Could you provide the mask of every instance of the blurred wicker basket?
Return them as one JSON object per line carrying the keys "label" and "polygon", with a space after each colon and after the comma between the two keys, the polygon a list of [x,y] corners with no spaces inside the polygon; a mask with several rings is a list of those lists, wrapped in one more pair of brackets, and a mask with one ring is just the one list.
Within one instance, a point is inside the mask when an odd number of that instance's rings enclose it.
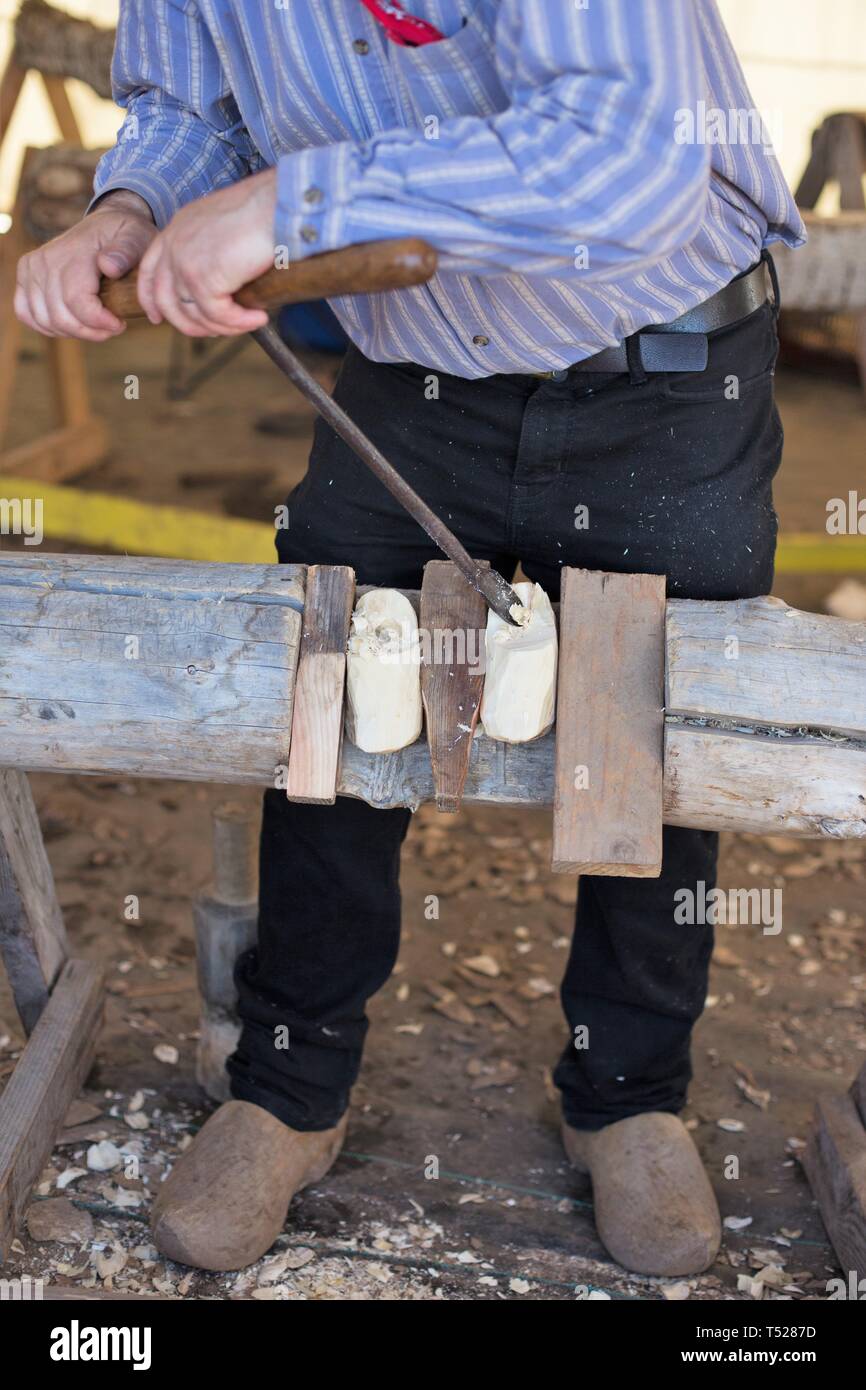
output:
{"label": "blurred wicker basket", "polygon": [[866,211],[860,212],[842,212],[831,217],[823,217],[807,212],[803,213],[809,237],[807,245],[795,251],[778,245],[773,251],[780,282],[782,307],[787,314],[796,311],[830,318],[866,312]]}
{"label": "blurred wicker basket", "polygon": [[49,76],[79,79],[100,96],[110,98],[112,94],[110,73],[115,37],[115,30],[103,28],[68,14],[41,0],[23,0],[15,20],[13,61],[22,71],[33,70]]}
{"label": "blurred wicker basket", "polygon": [[[810,234],[808,244],[796,252],[782,246],[773,252],[780,280],[782,311],[780,329],[783,349],[790,359],[802,362],[811,355],[854,359],[859,369],[861,382],[866,392],[866,200],[862,179],[866,168],[866,116],[860,112],[842,112],[829,115],[813,133],[811,155],[795,195]],[[813,211],[827,183],[838,184],[840,210],[835,216],[819,216]]]}
{"label": "blurred wicker basket", "polygon": [[59,144],[30,151],[22,172],[21,189],[21,208],[27,235],[34,243],[41,244],[60,234],[81,220],[91,199],[95,167],[102,154],[102,150],[86,150],[71,144]]}

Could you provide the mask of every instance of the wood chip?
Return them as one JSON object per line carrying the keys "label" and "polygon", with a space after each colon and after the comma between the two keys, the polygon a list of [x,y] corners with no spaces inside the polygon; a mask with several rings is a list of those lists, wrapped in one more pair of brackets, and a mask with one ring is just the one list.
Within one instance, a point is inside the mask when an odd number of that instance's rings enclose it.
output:
{"label": "wood chip", "polygon": [[69,1167],[62,1172],[58,1177],[55,1185],[58,1190],[63,1191],[68,1186],[82,1176],[86,1176],[87,1169],[76,1167]]}
{"label": "wood chip", "polygon": [[679,1282],[675,1284],[662,1286],[662,1293],[664,1298],[669,1301],[682,1301],[686,1300],[690,1297],[691,1289],[690,1284],[683,1282]]}
{"label": "wood chip", "polygon": [[64,1244],[85,1245],[91,1240],[93,1232],[93,1220],[90,1212],[78,1210],[69,1199],[64,1197],[54,1197],[33,1204],[28,1210],[26,1220],[29,1235],[36,1241],[57,1241]]}
{"label": "wood chip", "polygon": [[76,1098],[69,1107],[64,1118],[64,1128],[71,1128],[94,1121],[100,1118],[103,1112],[99,1107],[86,1100]]}
{"label": "wood chip", "polygon": [[502,971],[499,964],[490,954],[481,954],[465,961],[464,964],[467,969],[490,978],[498,978]]}
{"label": "wood chip", "polygon": [[763,1283],[756,1279],[753,1279],[751,1275],[742,1273],[737,1276],[737,1287],[739,1292],[747,1293],[752,1298],[758,1300],[763,1299],[764,1287]]}
{"label": "wood chip", "polygon": [[724,1228],[731,1231],[739,1231],[745,1229],[752,1224],[753,1218],[748,1217],[726,1216],[723,1221]]}
{"label": "wood chip", "polygon": [[509,1290],[514,1293],[520,1295],[525,1295],[531,1291],[532,1287],[530,1282],[521,1278],[511,1278],[509,1281]]}
{"label": "wood chip", "polygon": [[296,1247],[286,1252],[286,1268],[289,1270],[296,1270],[305,1266],[316,1258],[316,1251],[308,1247]]}
{"label": "wood chip", "polygon": [[489,1088],[512,1085],[519,1075],[519,1069],[513,1062],[503,1059],[493,1067],[483,1068],[473,1081],[470,1088],[473,1092]]}
{"label": "wood chip", "polygon": [[530,997],[541,998],[556,994],[556,988],[550,981],[543,977],[534,977],[526,981],[525,988]]}
{"label": "wood chip", "polygon": [[519,1005],[505,994],[498,993],[490,996],[489,1002],[515,1027],[521,1029],[526,1028],[529,1024],[529,1016]]}
{"label": "wood chip", "polygon": [[432,1006],[434,1010],[453,1022],[464,1025],[475,1026],[478,1021],[471,1009],[466,1006],[455,994],[450,998],[437,1000]]}
{"label": "wood chip", "polygon": [[136,1190],[106,1183],[99,1188],[100,1194],[107,1203],[121,1209],[135,1209],[141,1206],[144,1199],[142,1193]]}
{"label": "wood chip", "polygon": [[88,1170],[102,1172],[113,1171],[122,1165],[122,1155],[119,1149],[108,1139],[88,1147],[86,1158]]}
{"label": "wood chip", "polygon": [[99,1277],[104,1280],[111,1279],[125,1268],[128,1262],[128,1255],[122,1247],[116,1246],[109,1250],[96,1252],[94,1256],[94,1266]]}
{"label": "wood chip", "polygon": [[713,952],[712,959],[712,963],[723,968],[735,968],[744,965],[743,958],[738,955],[724,945],[717,945]]}
{"label": "wood chip", "polygon": [[764,1090],[749,1083],[742,1076],[734,1083],[744,1096],[753,1104],[763,1111],[768,1108],[771,1098],[770,1090]]}

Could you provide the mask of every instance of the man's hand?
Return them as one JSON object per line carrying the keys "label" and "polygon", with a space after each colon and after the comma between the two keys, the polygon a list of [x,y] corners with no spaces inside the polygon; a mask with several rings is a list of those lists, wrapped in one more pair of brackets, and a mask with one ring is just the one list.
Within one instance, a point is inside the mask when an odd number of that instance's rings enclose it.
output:
{"label": "man's hand", "polygon": [[111,191],[78,225],[19,260],[14,308],[19,320],[47,336],[76,337],[99,343],[123,332],[126,325],[104,307],[98,297],[101,275],[117,278],[136,266],[157,234],[148,203],[130,190]]}
{"label": "man's hand", "polygon": [[187,336],[237,335],[263,327],[269,318],[263,310],[243,309],[231,296],[274,264],[273,226],[276,201],[276,171],[268,170],[185,206],[155,239],[140,264],[137,295],[152,324],[167,320]]}

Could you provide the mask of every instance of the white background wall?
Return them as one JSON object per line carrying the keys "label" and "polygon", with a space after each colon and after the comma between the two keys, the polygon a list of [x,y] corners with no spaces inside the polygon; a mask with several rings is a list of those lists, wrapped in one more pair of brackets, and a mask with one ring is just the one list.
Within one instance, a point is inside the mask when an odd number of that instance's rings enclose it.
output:
{"label": "white background wall", "polygon": [[[766,113],[775,136],[781,120],[780,157],[790,181],[796,183],[808,153],[808,135],[823,115],[834,110],[866,110],[866,0],[717,0],[741,58],[756,102]],[[56,137],[53,121],[38,83],[30,78],[0,158],[0,208],[9,208],[23,143],[46,144]],[[76,84],[72,99],[88,143],[94,147],[111,143],[120,120],[115,108]],[[62,8],[100,23],[115,23],[118,0],[63,0]],[[17,0],[0,0],[0,66],[5,60],[10,42],[11,20],[18,8]]]}
{"label": "white background wall", "polygon": [[716,0],[738,52],[758,108],[767,113],[780,113],[782,139],[778,139],[777,123],[767,116],[787,178],[795,185],[808,156],[810,133],[825,115],[835,111],[866,111],[866,0]]}

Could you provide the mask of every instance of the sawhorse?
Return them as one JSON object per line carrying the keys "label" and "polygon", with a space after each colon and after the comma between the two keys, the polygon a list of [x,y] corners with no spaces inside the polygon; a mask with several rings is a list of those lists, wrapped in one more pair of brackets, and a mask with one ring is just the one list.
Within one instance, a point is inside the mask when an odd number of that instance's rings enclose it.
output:
{"label": "sawhorse", "polygon": [[69,1106],[80,1089],[92,1063],[103,1012],[104,994],[102,970],[91,962],[69,957],[65,928],[27,776],[19,771],[0,771],[0,949],[18,1012],[29,1039],[0,1098],[0,1262],[5,1261],[33,1187],[46,1163]]}

